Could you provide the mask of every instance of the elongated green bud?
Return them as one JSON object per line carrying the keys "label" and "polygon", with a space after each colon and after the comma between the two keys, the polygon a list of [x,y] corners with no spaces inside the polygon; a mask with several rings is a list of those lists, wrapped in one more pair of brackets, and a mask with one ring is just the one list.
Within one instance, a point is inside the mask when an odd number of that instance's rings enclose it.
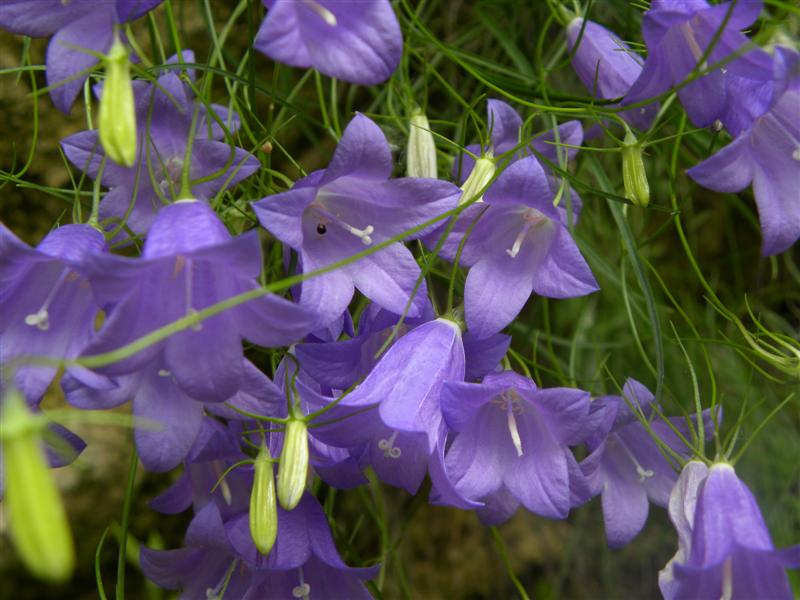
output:
{"label": "elongated green bud", "polygon": [[407,151],[407,176],[411,177],[432,178],[437,178],[437,164],[436,149],[433,135],[430,130],[430,125],[426,115],[418,109],[410,120],[410,130]]}
{"label": "elongated green bud", "polygon": [[32,574],[41,579],[56,583],[67,581],[74,571],[75,555],[73,540],[61,497],[54,481],[41,444],[42,421],[32,414],[21,394],[12,388],[5,394],[0,412],[0,443],[5,480],[5,504],[12,542],[22,561]]}
{"label": "elongated green bud", "polygon": [[302,497],[306,484],[309,459],[307,426],[304,421],[292,419],[288,422],[284,436],[284,444],[279,461],[279,465],[277,489],[278,499],[282,507],[287,510],[291,510],[295,508]]}
{"label": "elongated green bud", "polygon": [[116,35],[115,40],[105,60],[106,77],[103,88],[99,111],[99,138],[108,157],[116,163],[129,167],[134,165],[137,153],[137,132],[134,96],[130,73],[130,65],[127,49]]}
{"label": "elongated green bud", "polygon": [[273,468],[271,455],[267,445],[263,443],[255,461],[255,470],[254,481],[250,501],[249,523],[251,536],[256,547],[261,554],[265,555],[269,554],[276,540],[278,525],[277,509]]}
{"label": "elongated green bud", "polygon": [[643,159],[643,148],[629,128],[626,133],[622,150],[622,167],[625,195],[635,206],[645,207],[649,204],[650,192]]}
{"label": "elongated green bud", "polygon": [[[496,168],[492,154],[488,153],[477,160],[470,174],[467,179],[461,187],[462,193],[458,204],[462,204],[473,199],[486,185],[494,175]],[[482,201],[482,194],[478,201]]]}

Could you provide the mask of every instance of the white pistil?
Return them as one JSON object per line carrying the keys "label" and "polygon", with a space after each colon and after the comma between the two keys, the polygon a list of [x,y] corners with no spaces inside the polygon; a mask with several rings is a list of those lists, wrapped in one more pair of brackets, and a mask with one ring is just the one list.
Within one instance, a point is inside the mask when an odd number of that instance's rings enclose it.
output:
{"label": "white pistil", "polygon": [[507,412],[508,426],[509,431],[518,456],[520,458],[523,454],[522,444],[516,421],[513,408],[509,405]]}
{"label": "white pistil", "polygon": [[206,588],[206,600],[222,600],[231,578],[237,565],[237,560],[235,559],[230,564],[223,577],[214,588]]}
{"label": "white pistil", "polygon": [[[680,29],[693,57],[698,61],[701,57],[703,53],[696,39],[694,30],[689,21],[687,21],[680,25]],[[705,65],[701,65],[701,68],[705,68]]]}
{"label": "white pistil", "polygon": [[328,9],[315,0],[305,0],[305,4],[321,18],[325,21],[326,24],[332,27],[337,25],[337,17]]}
{"label": "white pistil", "polygon": [[511,248],[506,250],[506,252],[511,258],[515,258],[518,254],[521,248],[523,242],[532,224],[527,221],[517,236]]}
{"label": "white pistil", "polygon": [[28,326],[36,327],[41,331],[47,331],[50,326],[49,313],[48,309],[50,304],[58,292],[62,285],[67,280],[73,280],[77,278],[77,275],[73,274],[69,269],[65,269],[59,277],[40,307],[35,313],[31,313],[25,316],[24,321]]}
{"label": "white pistil", "polygon": [[383,450],[384,456],[386,458],[398,459],[403,454],[400,448],[393,445],[397,437],[398,433],[397,431],[393,431],[392,435],[387,439],[383,439],[379,440],[378,445],[379,449]]}
{"label": "white pistil", "polygon": [[212,461],[213,469],[219,482],[218,487],[225,503],[230,506],[232,503],[232,495],[230,487],[223,475],[224,472],[221,461]]}
{"label": "white pistil", "polygon": [[332,223],[337,225],[349,233],[359,238],[365,246],[371,245],[373,242],[371,235],[375,231],[373,225],[368,225],[362,229],[357,228],[335,216],[329,212],[319,204],[314,204],[314,211],[323,217],[316,229],[320,232],[319,225],[326,225]]}
{"label": "white pistil", "polygon": [[733,584],[732,561],[730,557],[724,561],[722,571],[723,571],[722,586],[722,594],[719,600],[731,600],[733,597]]}
{"label": "white pistil", "polygon": [[[197,314],[197,310],[192,305],[193,279],[193,267],[191,259],[185,259],[185,276],[186,298],[186,316],[192,316]],[[196,332],[202,330],[202,323],[198,322],[191,325],[191,329]]]}
{"label": "white pistil", "polygon": [[162,377],[167,377],[171,376],[171,372],[169,370],[165,369],[161,369],[158,371],[158,375]]}
{"label": "white pistil", "polygon": [[637,473],[639,477],[638,482],[641,483],[647,479],[654,476],[654,471],[650,469],[646,469],[642,467],[633,454],[621,438],[617,435],[615,437],[619,445],[628,456],[635,466]]}
{"label": "white pistil", "polygon": [[298,570],[299,574],[299,579],[300,583],[292,589],[292,596],[300,600],[309,600],[310,597],[311,587],[309,584],[304,581],[304,576],[303,571],[301,566]]}
{"label": "white pistil", "polygon": [[792,153],[792,158],[796,161],[800,161],[800,146],[798,146]]}

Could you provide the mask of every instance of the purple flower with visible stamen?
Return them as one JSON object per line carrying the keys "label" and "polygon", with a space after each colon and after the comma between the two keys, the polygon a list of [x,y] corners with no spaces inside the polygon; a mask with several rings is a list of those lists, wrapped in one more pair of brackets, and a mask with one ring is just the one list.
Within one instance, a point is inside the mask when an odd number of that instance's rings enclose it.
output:
{"label": "purple flower with visible stamen", "polygon": [[700,462],[691,461],[685,467],[669,501],[670,515],[679,536],[679,550],[659,576],[659,586],[666,600],[698,598],[742,600],[765,598],[772,600],[790,600],[794,597],[784,569],[800,568],[800,545],[780,550],[775,549],[758,505],[752,493],[736,474],[732,465],[722,462],[712,464],[710,469]]}
{"label": "purple flower with visible stamen", "polygon": [[[315,172],[297,182],[292,189],[252,204],[262,225],[281,241],[299,253],[303,273],[311,272],[347,258],[374,244],[380,243],[455,207],[459,193],[458,188],[445,181],[417,178],[389,179],[392,168],[392,158],[386,139],[378,126],[365,116],[357,114],[347,127],[327,169]],[[318,313],[321,327],[339,318],[346,309],[356,288],[381,307],[397,314],[403,314],[421,271],[410,250],[398,242],[355,262],[303,282],[300,303]],[[429,304],[424,281],[413,298],[408,314],[412,318],[420,316]]]}
{"label": "purple flower with visible stamen", "polygon": [[160,4],[164,0],[113,0],[109,1],[85,0],[4,0],[0,5],[0,27],[15,33],[35,37],[53,36],[47,49],[46,64],[47,83],[56,108],[67,114],[83,85],[89,70],[98,63],[98,59],[92,52],[106,55],[113,41],[115,28],[120,24],[137,19]]}
{"label": "purple flower with visible stamen", "polygon": [[[256,230],[234,238],[230,235],[222,222],[205,202],[197,201],[180,201],[162,208],[152,226],[140,260],[109,255],[93,260],[90,278],[98,299],[110,312],[105,324],[83,353],[87,355],[109,352],[126,345],[158,328],[239,294],[257,289],[256,280],[262,269],[261,249]],[[163,368],[171,374],[182,391],[198,401],[219,402],[231,397],[239,388],[243,374],[243,337],[265,347],[286,345],[297,341],[313,327],[314,315],[282,298],[268,294],[224,311],[98,370],[105,375],[129,374],[151,365],[163,351]]]}
{"label": "purple flower with visible stamen", "polygon": [[[585,87],[597,97],[605,99],[623,98],[642,71],[642,61],[621,39],[608,29],[592,21],[576,17],[568,24],[566,32],[569,50],[573,50],[582,30],[580,42],[572,57],[572,65]],[[658,105],[653,105],[619,113],[621,117],[640,129],[647,129],[658,111]]]}
{"label": "purple flower with visible stamen", "polygon": [[569,448],[582,443],[600,427],[604,418],[604,407],[592,404],[589,394],[581,390],[564,388],[538,389],[530,379],[509,371],[486,375],[482,383],[448,382],[442,388],[441,405],[448,427],[457,434],[447,451],[445,459],[445,473],[457,492],[466,498],[486,504],[477,511],[484,522],[495,524],[505,521],[522,505],[534,513],[551,518],[565,518],[571,508],[591,498],[591,490]]}
{"label": "purple flower with visible stamen", "polygon": [[500,331],[518,315],[533,292],[546,297],[565,298],[585,295],[598,290],[596,281],[567,228],[565,213],[553,206],[553,192],[544,170],[535,157],[526,157],[511,164],[493,184],[484,196],[484,201],[470,206],[461,214],[442,253],[444,257],[452,259],[469,226],[478,219],[465,243],[460,257],[460,264],[471,267],[465,285],[465,313],[468,330],[479,338],[485,338]]}
{"label": "purple flower with visible stamen", "polygon": [[[729,13],[729,19],[702,67],[716,63],[743,49],[749,39],[739,31],[746,28],[757,19],[762,9],[762,0],[750,0],[709,5],[705,0],[654,0],[644,15],[642,30],[649,51],[642,72],[623,100],[622,105],[633,104],[659,95],[684,81],[705,53]],[[705,128],[724,116],[729,99],[725,81],[728,74],[764,81],[769,79],[771,71],[767,57],[762,52],[754,52],[748,49],[740,56],[727,63],[724,68],[715,70],[693,81],[678,91],[678,96],[693,124]]]}
{"label": "purple flower with visible stamen", "polygon": [[[207,108],[196,101],[190,87],[181,80],[178,71],[171,70],[159,76],[156,84],[144,81],[134,81],[138,136],[138,158],[136,164],[129,168],[107,160],[100,174],[101,163],[104,157],[97,130],[83,131],[65,138],[61,143],[64,153],[73,164],[95,180],[100,175],[102,184],[111,188],[100,203],[100,217],[111,231],[124,224],[136,234],[145,234],[159,210],[181,192],[181,180],[188,141],[193,137],[189,177],[192,182],[213,175],[210,180],[192,184],[192,192],[197,199],[210,200],[224,188],[234,185],[255,172],[260,166],[259,160],[243,149],[227,143],[225,131],[215,119],[219,120],[229,132],[235,132],[239,125],[238,115],[214,103]],[[194,56],[191,51],[183,50],[184,62],[194,62]],[[192,128],[193,114],[199,110],[196,126]],[[168,62],[174,65],[178,60],[173,56]]]}
{"label": "purple flower with visible stamen", "polygon": [[370,0],[366,2],[357,0],[262,0],[268,8],[267,15],[256,36],[253,47],[278,62],[301,68],[313,67],[323,74],[349,82],[368,85],[381,83],[389,78],[399,64],[403,47],[402,33],[389,0]]}
{"label": "purple flower with visible stamen", "polygon": [[777,254],[789,249],[800,237],[800,196],[797,189],[800,181],[800,54],[779,47],[776,51],[776,93],[770,111],[756,119],[751,127],[714,155],[687,171],[692,178],[704,187],[721,192],[738,192],[752,184],[762,231],[762,254],[766,256]]}
{"label": "purple flower with visible stamen", "polygon": [[[16,358],[26,356],[59,359],[75,358],[80,354],[94,332],[94,321],[99,309],[83,271],[83,266],[88,257],[107,252],[103,235],[92,226],[80,224],[62,226],[50,232],[35,249],[29,247],[0,223],[0,347],[0,364],[5,365]],[[31,404],[38,403],[56,374],[58,367],[54,365],[21,364],[15,369],[14,382]]]}
{"label": "purple flower with visible stamen", "polygon": [[[580,464],[582,469],[587,476],[595,494],[600,493],[607,538],[610,547],[617,548],[629,543],[643,528],[648,516],[650,502],[662,507],[667,507],[670,493],[678,477],[672,464],[667,460],[652,436],[637,418],[637,411],[647,418],[651,415],[654,398],[648,389],[636,380],[628,379],[623,388],[624,397],[610,396],[596,400],[606,405],[607,432],[597,433],[586,442],[592,454]],[[686,420],[682,418],[669,418],[670,424],[657,417],[650,420],[649,426],[653,434],[680,456],[688,457],[691,451],[673,429],[678,429],[687,441],[691,436],[686,429]],[[710,419],[705,419],[706,431],[710,434],[713,424]]]}

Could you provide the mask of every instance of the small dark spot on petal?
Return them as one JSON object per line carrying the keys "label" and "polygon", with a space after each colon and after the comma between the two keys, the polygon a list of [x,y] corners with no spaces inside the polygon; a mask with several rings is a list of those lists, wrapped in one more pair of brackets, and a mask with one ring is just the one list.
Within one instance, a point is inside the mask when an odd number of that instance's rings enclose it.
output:
{"label": "small dark spot on petal", "polygon": [[318,234],[323,235],[327,232],[327,228],[325,224],[321,223],[319,223],[316,228],[316,230]]}

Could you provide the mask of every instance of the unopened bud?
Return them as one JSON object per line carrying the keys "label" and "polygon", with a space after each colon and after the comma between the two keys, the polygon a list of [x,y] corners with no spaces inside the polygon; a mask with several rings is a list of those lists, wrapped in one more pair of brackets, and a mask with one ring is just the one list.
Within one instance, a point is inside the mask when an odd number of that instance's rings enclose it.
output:
{"label": "unopened bud", "polygon": [[[470,174],[467,179],[461,187],[462,194],[458,204],[462,204],[468,201],[475,201],[474,199],[488,183],[494,175],[496,168],[492,154],[488,153],[477,160]],[[483,197],[482,194],[477,201],[481,202]]]}
{"label": "unopened bud", "polygon": [[278,521],[272,458],[267,445],[263,444],[256,458],[254,480],[250,501],[249,523],[251,536],[256,547],[261,554],[268,555],[277,539]]}
{"label": "unopened bud", "polygon": [[622,149],[622,168],[625,197],[631,201],[635,206],[646,207],[650,200],[650,191],[643,159],[643,148],[634,135],[628,128]]}
{"label": "unopened bud", "polygon": [[308,432],[305,421],[293,419],[288,422],[284,435],[284,443],[279,462],[277,493],[280,504],[285,510],[291,510],[295,508],[302,497],[306,484],[309,460],[308,439]]}
{"label": "unopened bud", "polygon": [[434,138],[430,130],[430,124],[425,114],[419,110],[410,118],[410,130],[407,151],[407,177],[437,178],[437,159]]}
{"label": "unopened bud", "polygon": [[4,395],[0,412],[0,443],[3,469],[5,476],[5,503],[12,542],[23,563],[34,576],[55,583],[67,581],[74,571],[75,555],[73,540],[61,497],[54,481],[41,444],[41,432],[44,426],[43,421],[32,414],[21,394],[13,388]]}
{"label": "unopened bud", "polygon": [[130,73],[130,65],[127,49],[116,35],[111,48],[104,60],[106,76],[100,101],[99,118],[99,137],[107,156],[116,163],[129,167],[134,165],[137,153],[137,131],[134,96]]}

